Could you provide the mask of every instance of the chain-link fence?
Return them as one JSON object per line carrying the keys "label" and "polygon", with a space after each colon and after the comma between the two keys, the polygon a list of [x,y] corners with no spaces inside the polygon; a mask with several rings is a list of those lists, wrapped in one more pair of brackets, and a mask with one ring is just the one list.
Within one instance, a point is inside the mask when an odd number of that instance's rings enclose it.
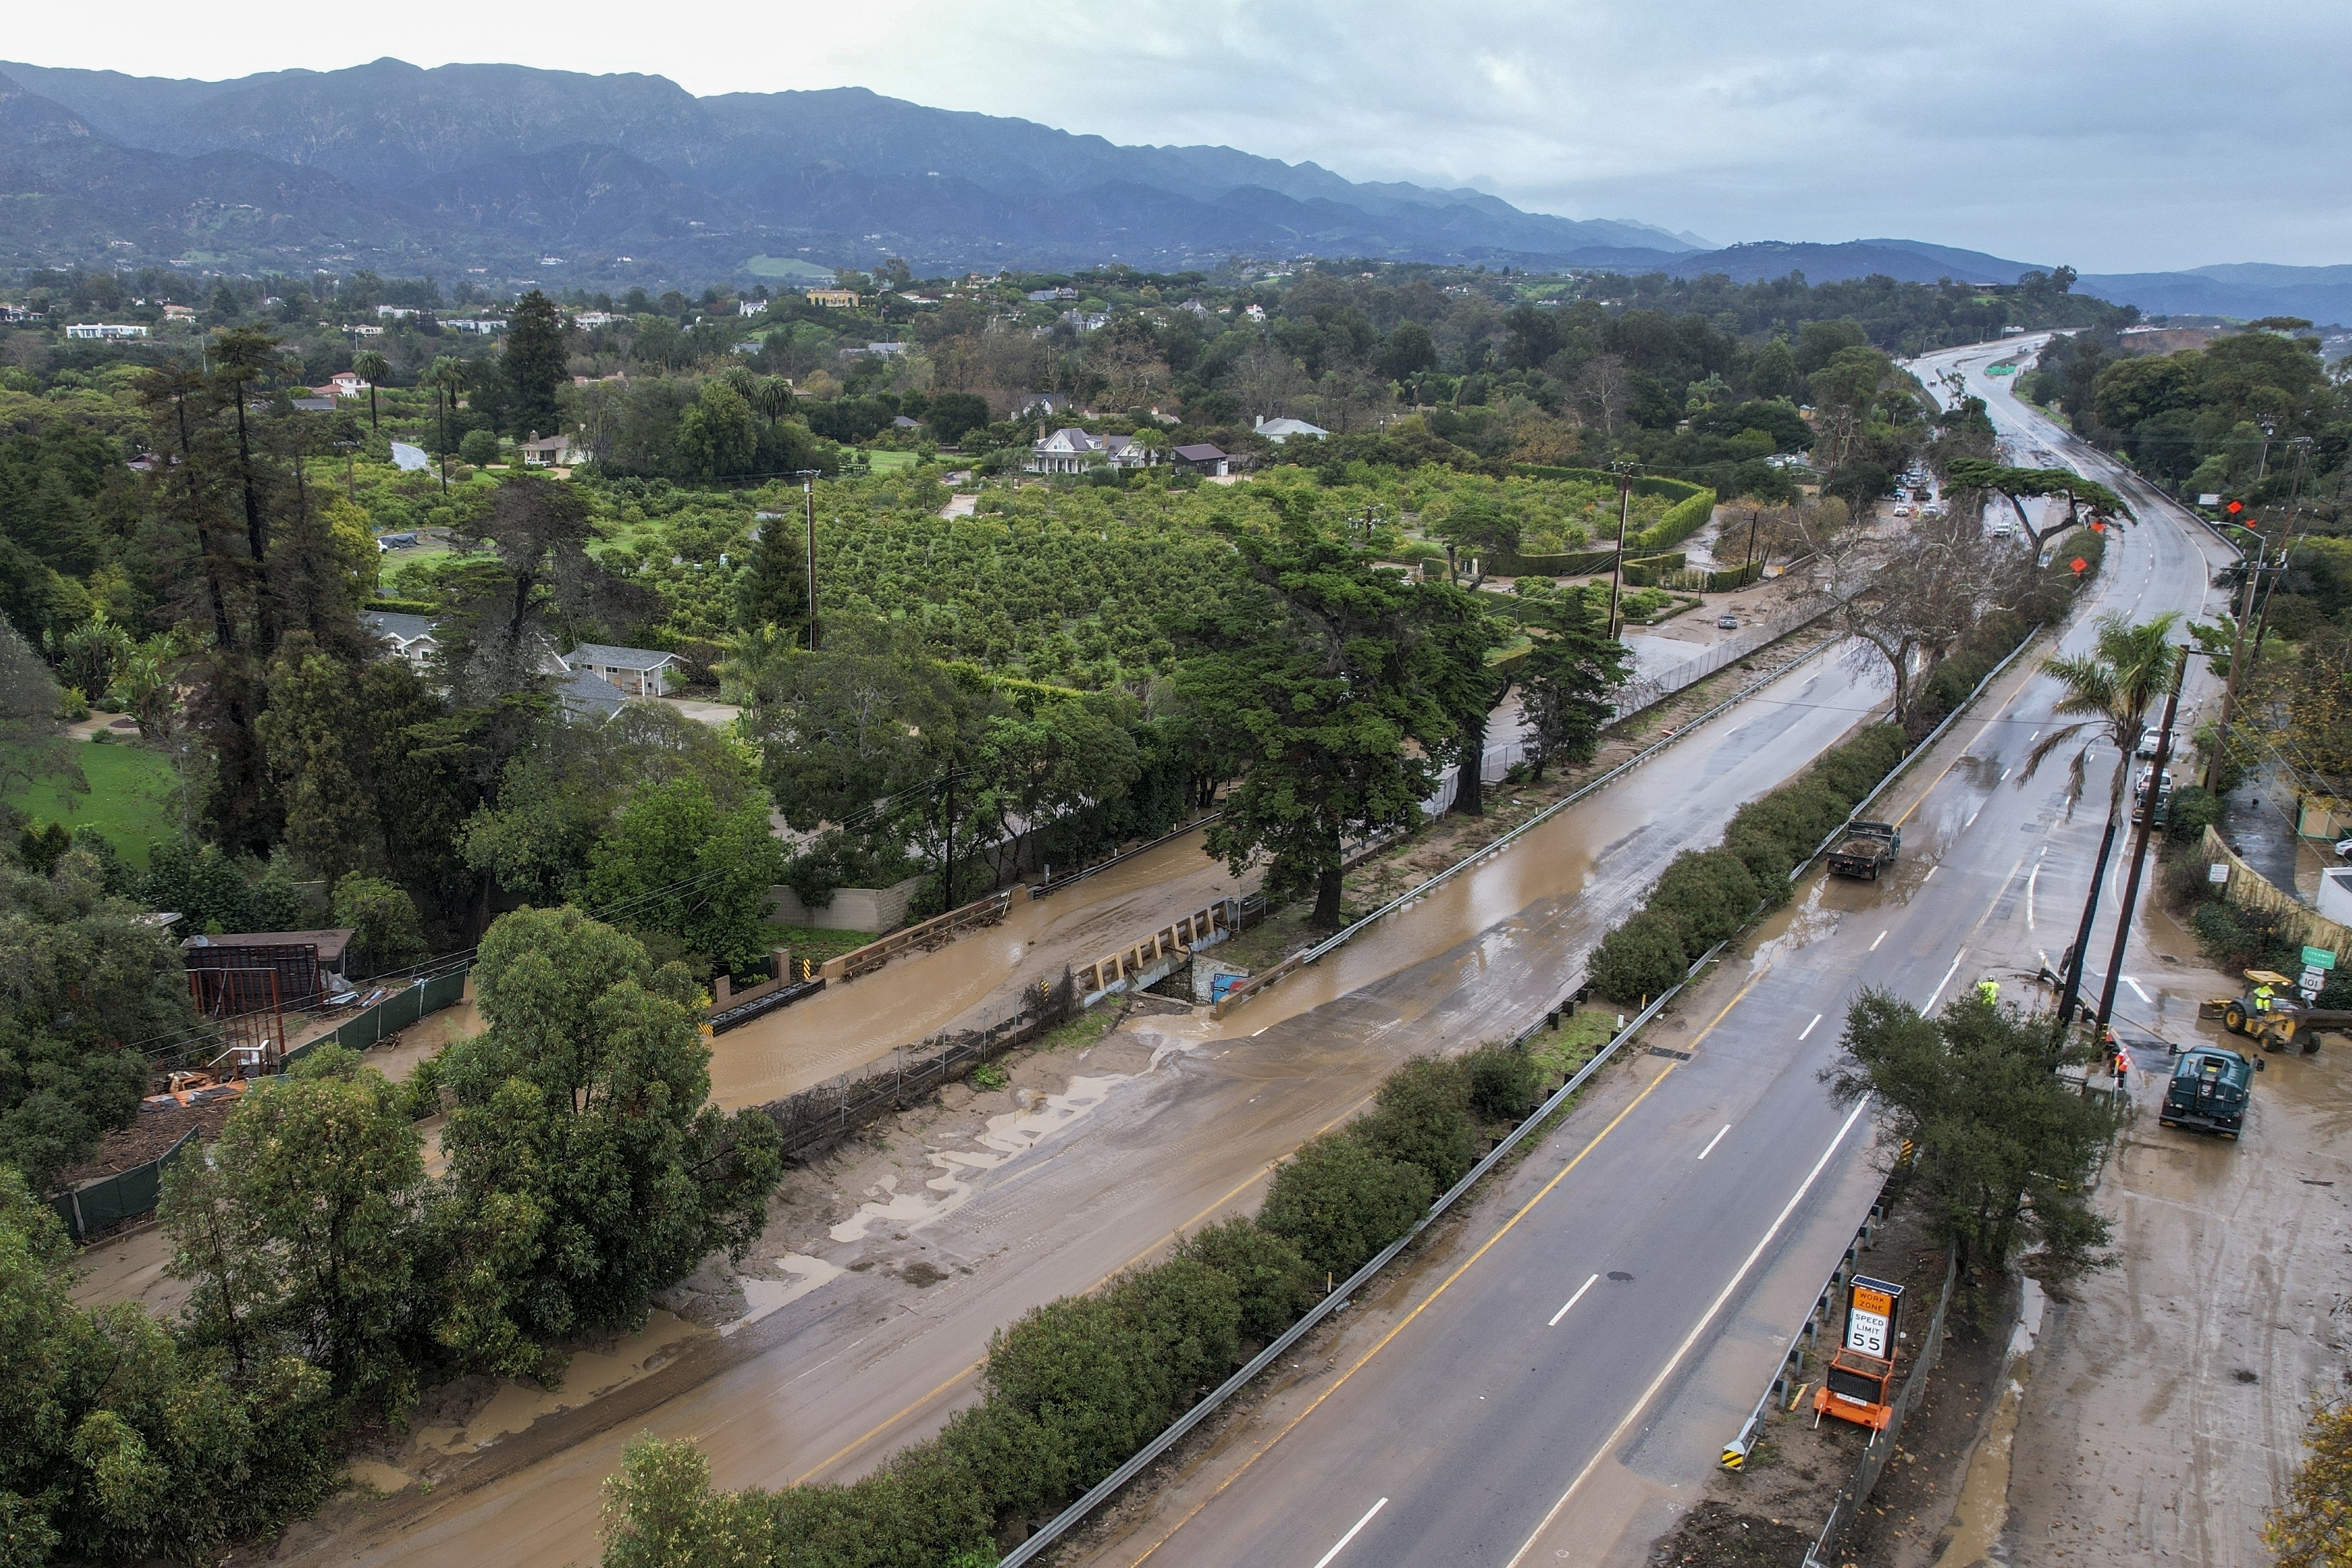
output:
{"label": "chain-link fence", "polygon": [[1870,1495],[1883,1469],[1894,1455],[1906,1415],[1925,1394],[1928,1379],[1938,1360],[1957,1278],[1957,1255],[1950,1254],[1938,1300],[1909,1373],[1891,1405],[1892,1415],[1884,1428],[1874,1431],[1858,1461],[1853,1478],[1842,1490],[1821,1533],[1806,1555],[1804,1568],[1830,1568],[1832,1550]]}

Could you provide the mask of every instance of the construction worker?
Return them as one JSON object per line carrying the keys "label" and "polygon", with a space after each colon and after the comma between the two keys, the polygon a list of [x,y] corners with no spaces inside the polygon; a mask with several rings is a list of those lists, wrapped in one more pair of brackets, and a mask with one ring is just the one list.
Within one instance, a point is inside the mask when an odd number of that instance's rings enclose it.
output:
{"label": "construction worker", "polygon": [[1980,1000],[1990,1005],[1998,1004],[2000,987],[1997,981],[1988,978],[1979,982],[1976,988]]}
{"label": "construction worker", "polygon": [[2111,1040],[2112,1053],[2112,1068],[2118,1091],[2123,1091],[2126,1088],[2127,1075],[2132,1065],[2128,1054],[2121,1045]]}
{"label": "construction worker", "polygon": [[2255,1011],[2259,1014],[2265,1014],[2273,1010],[2274,994],[2273,987],[2267,983],[2258,983],[2252,994]]}

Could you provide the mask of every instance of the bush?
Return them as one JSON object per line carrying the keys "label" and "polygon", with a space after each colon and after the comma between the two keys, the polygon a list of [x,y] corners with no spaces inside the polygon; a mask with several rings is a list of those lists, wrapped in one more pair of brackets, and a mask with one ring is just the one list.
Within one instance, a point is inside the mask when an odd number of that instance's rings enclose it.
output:
{"label": "bush", "polygon": [[1646,910],[1638,912],[1606,935],[1589,961],[1589,981],[1603,996],[1628,1003],[1662,994],[1684,979],[1687,964],[1681,931],[1670,915]]}
{"label": "bush", "polygon": [[1701,852],[1685,851],[1671,863],[1647,898],[1647,907],[1672,918],[1682,934],[1686,963],[1738,931],[1758,909],[1761,900],[1755,878],[1737,854],[1721,848]]}
{"label": "bush", "polygon": [[497,436],[488,429],[476,429],[467,433],[458,443],[458,455],[466,463],[478,467],[488,466],[499,460],[499,444]]}
{"label": "bush", "polygon": [[1434,1189],[1427,1171],[1384,1158],[1346,1133],[1328,1133],[1311,1142],[1277,1170],[1257,1221],[1261,1227],[1293,1243],[1310,1268],[1343,1279],[1384,1247],[1405,1234],[1434,1198]]}
{"label": "bush", "polygon": [[2222,809],[2221,798],[2200,785],[2189,784],[2177,787],[2172,794],[2166,831],[2168,838],[2177,842],[2200,841],[2206,829],[2220,820]]}
{"label": "bush", "polygon": [[1427,1173],[1436,1192],[1451,1188],[1475,1163],[1475,1127],[1470,1117],[1469,1076],[1462,1062],[1438,1058],[1419,1058],[1407,1061],[1387,1077],[1377,1092],[1375,1110],[1349,1127],[1349,1133],[1380,1156],[1415,1166]]}
{"label": "bush", "polygon": [[1232,1279],[1238,1289],[1241,1333],[1261,1342],[1271,1342],[1304,1314],[1319,1292],[1320,1284],[1294,1244],[1259,1226],[1250,1217],[1238,1215],[1178,1241],[1173,1256],[1213,1268]]}
{"label": "bush", "polygon": [[354,930],[349,965],[352,974],[376,974],[418,963],[428,954],[420,919],[411,896],[392,882],[355,871],[345,874],[333,887],[331,916],[338,925]]}
{"label": "bush", "polygon": [[1461,1059],[1469,1082],[1469,1107],[1473,1114],[1483,1121],[1517,1123],[1535,1110],[1544,1098],[1543,1068],[1525,1051],[1504,1044],[1479,1047]]}

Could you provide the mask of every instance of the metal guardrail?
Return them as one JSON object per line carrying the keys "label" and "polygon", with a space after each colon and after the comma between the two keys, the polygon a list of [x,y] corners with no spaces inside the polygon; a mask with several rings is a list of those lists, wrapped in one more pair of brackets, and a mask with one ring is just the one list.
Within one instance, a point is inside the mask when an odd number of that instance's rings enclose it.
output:
{"label": "metal guardrail", "polygon": [[1717,957],[1725,944],[1717,943],[1686,969],[1685,980],[1654,1000],[1493,1150],[1433,1204],[1405,1235],[1385,1247],[1219,1387],[1192,1406],[1152,1441],[1002,1559],[997,1568],[1021,1568],[1066,1533],[1160,1457],[1349,1300],[1525,1140],[1571,1100],[1578,1090]]}
{"label": "metal guardrail", "polygon": [[1695,731],[1840,643],[1833,637],[1750,684],[1641,752],[1599,775],[1496,839],[1438,872],[1306,952],[1297,954],[1229,992],[1213,1015],[1221,1017],[1235,1005],[1261,993],[1297,969],[1317,962],[1390,915],[1408,907],[1450,879],[1509,847],[1517,839],[1684,740]]}
{"label": "metal guardrail", "polygon": [[1826,837],[1819,846],[1792,868],[1789,879],[1792,882],[1833,845],[1843,839],[1865,810],[1878,796],[1906,774],[1913,763],[1927,754],[1950,728],[1969,712],[1975,701],[2016,659],[2027,651],[2046,627],[2041,624],[2029,630],[2013,649],[1990,669],[1952,711],[1903,756],[1885,776],[1855,805],[1846,820]]}
{"label": "metal guardrail", "polygon": [[1806,1553],[1803,1568],[1832,1568],[1828,1551],[1850,1525],[1894,1454],[1907,1413],[1925,1393],[1927,1378],[1939,1360],[1957,1277],[1957,1252],[1949,1255],[1941,1295],[1914,1365],[1891,1407],[1894,1415],[1884,1428],[1874,1430],[1856,1464],[1853,1478],[1836,1500],[1819,1537]]}
{"label": "metal guardrail", "polygon": [[827,983],[823,976],[794,983],[709,1013],[706,1022],[715,1037],[744,1026],[765,1015],[824,990]]}

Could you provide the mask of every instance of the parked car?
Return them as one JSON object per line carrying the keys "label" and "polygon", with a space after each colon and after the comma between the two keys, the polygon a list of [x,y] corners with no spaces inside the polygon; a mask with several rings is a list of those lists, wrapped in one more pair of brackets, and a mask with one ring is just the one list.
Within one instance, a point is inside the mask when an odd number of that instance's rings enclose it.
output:
{"label": "parked car", "polygon": [[1909,517],[1914,515],[1914,510],[1909,504],[1898,504],[1893,510],[1893,515],[1899,517]]}
{"label": "parked car", "polygon": [[2336,842],[2334,846],[2334,852],[2341,858],[2352,860],[2352,837],[2347,837]]}
{"label": "parked car", "polygon": [[1717,616],[1716,626],[1721,629],[1737,629],[1740,624],[1737,615],[1730,612],[1724,612]]}

